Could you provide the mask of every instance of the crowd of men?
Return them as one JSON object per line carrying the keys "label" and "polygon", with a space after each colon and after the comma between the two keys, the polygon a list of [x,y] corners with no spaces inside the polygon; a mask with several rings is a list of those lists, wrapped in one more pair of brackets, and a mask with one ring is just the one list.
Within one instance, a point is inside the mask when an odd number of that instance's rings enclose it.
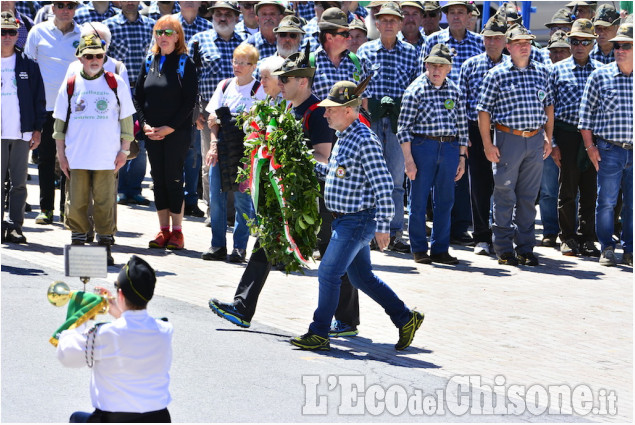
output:
{"label": "crowd of men", "polygon": [[[59,172],[54,124],[56,100],[75,57],[80,38],[95,31],[106,46],[105,69],[117,74],[120,81],[133,89],[153,43],[153,27],[158,17],[175,13],[183,27],[189,55],[197,68],[199,100],[184,172],[185,215],[209,218],[209,211],[199,209],[199,197],[209,206],[209,167],[202,161],[211,146],[206,107],[220,81],[233,77],[232,55],[236,46],[247,42],[258,48],[261,62],[272,56],[286,58],[308,46],[315,71],[311,91],[322,101],[336,81],[358,82],[371,74],[361,104],[370,114],[370,127],[383,146],[383,154],[393,182],[391,198],[396,211],[390,222],[388,250],[412,254],[417,263],[458,264],[449,251],[450,244],[472,245],[476,255],[496,255],[500,264],[538,265],[534,250],[537,201],[543,228],[542,246],[559,247],[561,254],[600,257],[600,265],[616,265],[615,246],[621,241],[624,263],[632,266],[632,10],[632,3],[622,2],[625,10],[616,10],[612,3],[574,1],[564,4],[545,25],[551,32],[548,46],[541,48],[524,25],[515,4],[505,3],[475,32],[483,7],[467,1],[362,2],[341,1],[179,2],[100,1],[2,2],[2,10],[16,19],[3,21],[3,242],[26,243],[22,228],[26,203],[26,167],[22,159],[33,148],[32,160],[38,165],[40,204],[35,224],[53,224],[56,188],[61,188],[58,216],[68,215],[64,172]],[[10,42],[39,66],[44,94],[42,116],[5,137],[5,79],[5,44]],[[146,156],[143,138],[139,138],[139,154],[118,167],[116,198],[119,205],[151,203],[140,193],[146,170]],[[83,223],[82,232],[106,245],[115,243],[111,233],[93,235],[93,223]],[[9,146],[20,140],[28,142],[27,150]],[[410,244],[403,238],[406,211]],[[8,221],[4,221],[5,204],[8,204]]]}

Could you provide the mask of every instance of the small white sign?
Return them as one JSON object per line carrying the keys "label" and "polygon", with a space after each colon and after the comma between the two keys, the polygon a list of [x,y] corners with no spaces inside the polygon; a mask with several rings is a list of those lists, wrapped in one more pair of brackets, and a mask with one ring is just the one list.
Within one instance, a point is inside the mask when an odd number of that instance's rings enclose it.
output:
{"label": "small white sign", "polygon": [[65,275],[71,277],[107,278],[107,251],[105,246],[93,246],[71,245],[65,245],[64,251],[65,261]]}

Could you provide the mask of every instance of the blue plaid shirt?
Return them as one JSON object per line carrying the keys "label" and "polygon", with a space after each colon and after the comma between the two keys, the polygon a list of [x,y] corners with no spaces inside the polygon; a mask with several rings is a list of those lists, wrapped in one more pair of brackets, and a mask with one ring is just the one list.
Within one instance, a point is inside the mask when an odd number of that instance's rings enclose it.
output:
{"label": "blue plaid shirt", "polygon": [[580,101],[587,80],[592,71],[602,66],[600,62],[590,59],[585,66],[580,66],[575,62],[573,56],[554,64],[549,79],[550,89],[553,95],[555,112],[555,118],[571,125],[577,126],[579,119]]}
{"label": "blue plaid shirt", "polygon": [[42,2],[38,1],[16,1],[15,9],[19,14],[27,16],[33,20],[37,12],[42,6]]}
{"label": "blue plaid shirt", "polygon": [[246,39],[245,42],[251,44],[257,48],[259,52],[259,57],[263,58],[271,56],[277,53],[277,47],[275,43],[273,44],[269,43],[266,39],[265,40],[260,32],[256,32],[258,33],[253,34]]}
{"label": "blue plaid shirt", "polygon": [[[152,1],[148,9],[148,17],[152,19],[157,20],[162,16],[159,10],[158,4],[157,1]],[[180,12],[180,6],[178,1],[175,1],[172,10],[171,14],[174,14]]]}
{"label": "blue plaid shirt", "polygon": [[391,50],[387,50],[379,39],[363,43],[358,50],[357,55],[363,63],[367,63],[364,77],[371,71],[367,68],[373,65],[379,65],[379,68],[371,80],[365,92],[364,97],[370,98],[381,99],[385,96],[389,96],[396,99],[402,97],[405,90],[416,77],[420,74],[416,49],[410,44],[397,39],[395,47]]}
{"label": "blue plaid shirt", "polygon": [[397,138],[400,144],[412,142],[413,135],[417,134],[431,136],[456,136],[459,140],[459,145],[468,146],[468,132],[465,105],[462,99],[462,95],[458,86],[447,78],[440,89],[436,89],[425,73],[414,80],[405,92],[403,98],[398,123]]}
{"label": "blue plaid shirt", "polygon": [[393,182],[384,158],[382,145],[375,133],[358,120],[341,132],[336,132],[338,139],[332,150],[328,165],[321,163],[316,163],[316,172],[326,177],[324,196],[326,206],[328,210],[338,213],[353,213],[376,207],[377,232],[389,233],[391,220],[394,215],[394,207],[391,196],[393,188]]}
{"label": "blue plaid shirt", "polygon": [[308,21],[315,17],[314,2],[312,1],[294,1],[289,3],[293,4],[293,8],[296,12],[296,15],[303,18]]}
{"label": "blue plaid shirt", "polygon": [[491,115],[491,121],[521,131],[530,131],[542,127],[547,121],[545,107],[553,104],[552,95],[548,86],[548,78],[549,72],[547,67],[536,62],[532,62],[524,69],[517,68],[511,60],[507,60],[491,69],[485,76],[482,85],[481,94],[478,101],[477,110],[486,112]]}
{"label": "blue plaid shirt", "polygon": [[467,30],[464,38],[460,42],[453,38],[448,28],[446,28],[431,35],[426,39],[426,44],[419,57],[419,68],[422,74],[426,71],[424,59],[430,52],[433,46],[440,43],[446,44],[451,49],[455,49],[455,55],[452,59],[452,70],[448,76],[455,84],[459,84],[459,79],[460,69],[463,63],[471,57],[476,56],[485,51],[483,41],[483,36]]}
{"label": "blue plaid shirt", "polygon": [[186,20],[182,16],[181,11],[175,15],[179,20],[183,28],[185,39],[187,45],[191,39],[195,34],[209,30],[213,28],[212,23],[209,21],[199,16],[196,17],[192,24],[188,24]]}
{"label": "blue plaid shirt", "polygon": [[614,61],[597,69],[591,73],[587,81],[582,97],[578,129],[592,130],[593,134],[603,139],[623,143],[633,143],[633,74],[624,75]]}
{"label": "blue plaid shirt", "polygon": [[109,28],[112,35],[111,43],[108,51],[108,55],[123,62],[127,68],[130,82],[130,87],[134,87],[134,85],[144,64],[152,39],[152,30],[155,23],[154,20],[139,14],[136,21],[130,22],[121,12],[116,15],[103,21]]}
{"label": "blue plaid shirt", "polygon": [[244,21],[241,21],[236,24],[234,31],[244,38],[245,39],[246,39],[252,34],[246,27]]}
{"label": "blue plaid shirt", "polygon": [[486,53],[482,53],[465,61],[461,67],[460,71],[459,86],[460,86],[466,107],[468,120],[477,121],[478,115],[476,108],[481,91],[482,82],[485,75],[490,69],[506,60],[509,60],[509,56],[503,55],[500,62],[494,63]]}
{"label": "blue plaid shirt", "polygon": [[[425,34],[418,33],[420,34],[420,35],[419,39],[418,39],[416,44],[411,44],[416,48],[417,52],[417,57],[420,57],[421,53],[421,52],[425,46],[426,42],[426,38]],[[408,42],[400,31],[397,36],[399,40],[408,43]]]}
{"label": "blue plaid shirt", "polygon": [[199,45],[199,49],[202,66],[198,73],[199,83],[199,93],[203,100],[208,101],[210,100],[218,84],[224,79],[234,77],[232,65],[233,52],[236,47],[245,40],[239,35],[235,31],[227,42],[213,30],[208,30],[196,34],[191,38],[188,44],[188,48],[192,57],[194,56],[193,43],[198,41]]}
{"label": "blue plaid shirt", "polygon": [[305,32],[300,48],[302,52],[306,46],[309,41],[311,51],[315,51],[320,46],[319,37],[319,28],[317,22],[317,18],[313,17],[303,28]]}
{"label": "blue plaid shirt", "polygon": [[[347,50],[341,54],[341,61],[338,67],[335,67],[321,46],[315,51],[316,70],[312,88],[312,92],[321,100],[326,99],[332,86],[337,82],[346,80],[358,83],[361,81],[361,73],[348,55],[353,54]],[[361,70],[365,69],[360,60]]]}
{"label": "blue plaid shirt", "polygon": [[599,46],[600,45],[596,43],[590,53],[590,57],[593,59],[598,61],[603,64],[608,64],[615,61],[614,52],[612,48],[611,52],[607,55],[604,55],[601,50]]}
{"label": "blue plaid shirt", "polygon": [[104,14],[99,14],[92,5],[87,5],[83,7],[77,9],[74,18],[75,22],[80,25],[86,22],[101,22],[109,18],[114,16],[121,11],[120,9],[113,7],[111,1],[108,8]]}

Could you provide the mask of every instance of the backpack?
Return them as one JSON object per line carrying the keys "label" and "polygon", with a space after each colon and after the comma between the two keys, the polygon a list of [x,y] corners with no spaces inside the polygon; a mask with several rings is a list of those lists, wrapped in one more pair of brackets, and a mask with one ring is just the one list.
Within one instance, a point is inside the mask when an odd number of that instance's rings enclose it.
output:
{"label": "backpack", "polygon": [[[353,75],[354,79],[358,82],[361,77],[362,73],[361,65],[359,59],[356,54],[350,51],[349,50],[348,55],[348,56],[355,66],[357,70],[357,73]],[[309,56],[309,63],[311,67],[316,67],[316,56],[314,52],[311,52]]]}
{"label": "backpack", "polygon": [[[250,92],[250,96],[253,98],[258,90],[260,88],[261,84],[259,80],[255,80],[255,83],[254,83]],[[231,81],[231,77],[227,79],[223,80],[222,93],[226,93],[225,92],[229,85]]]}
{"label": "backpack", "polygon": [[[66,134],[68,126],[71,110],[71,98],[74,93],[75,82],[76,78],[76,73],[68,77],[67,82],[68,105],[66,119],[63,132]],[[108,85],[114,93],[116,98],[118,107],[120,107],[120,101],[117,92],[117,87],[118,85],[116,80],[114,74],[108,71],[104,71],[104,76],[106,80]]]}
{"label": "backpack", "polygon": [[[189,58],[187,54],[181,54],[179,57],[179,61],[177,70],[177,74],[179,77],[179,84],[184,76],[185,65],[188,59]],[[149,71],[152,63],[154,59],[154,54],[150,53],[146,58],[145,63],[145,68],[146,76]]]}

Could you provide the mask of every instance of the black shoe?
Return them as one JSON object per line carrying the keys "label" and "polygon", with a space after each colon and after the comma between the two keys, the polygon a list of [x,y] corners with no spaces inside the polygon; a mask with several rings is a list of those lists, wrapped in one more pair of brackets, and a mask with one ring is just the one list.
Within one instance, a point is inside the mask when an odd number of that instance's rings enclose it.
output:
{"label": "black shoe", "polygon": [[577,256],[579,253],[579,247],[578,243],[575,239],[571,238],[564,241],[566,242],[561,243],[560,248],[561,253],[566,256]]}
{"label": "black shoe", "polygon": [[27,242],[26,238],[22,233],[21,229],[13,228],[7,232],[6,237],[6,241],[9,242],[19,244],[23,244]]}
{"label": "black shoe", "polygon": [[230,254],[228,258],[228,262],[233,263],[241,263],[245,262],[246,252],[246,250],[242,249],[233,249],[232,253]]}
{"label": "black shoe", "polygon": [[30,204],[29,203],[25,203],[25,212],[32,212],[32,208]]}
{"label": "black shoe", "polygon": [[209,299],[209,306],[212,311],[220,317],[223,318],[236,325],[245,328],[250,328],[250,322],[246,320],[243,314],[239,312],[233,304],[223,303],[216,299]]}
{"label": "black shoe", "polygon": [[448,252],[444,252],[444,253],[430,255],[431,262],[438,263],[452,265],[460,264],[458,258],[451,256]]}
{"label": "black shoe", "polygon": [[218,248],[210,247],[207,251],[201,255],[201,259],[209,261],[225,261],[227,258],[227,251],[226,247],[222,247]]}
{"label": "black shoe", "polygon": [[200,218],[205,217],[205,213],[198,207],[199,206],[195,204],[193,205],[186,205],[184,209],[184,215],[196,217]]}
{"label": "black shoe", "polygon": [[498,264],[504,265],[517,266],[518,264],[518,260],[514,254],[512,253],[504,253],[498,257]]}
{"label": "black shoe", "polygon": [[404,326],[399,328],[399,339],[395,347],[396,350],[403,350],[411,344],[416,332],[421,325],[425,317],[423,313],[420,313],[412,309],[410,319]]}
{"label": "black shoe", "polygon": [[598,250],[593,241],[585,241],[580,248],[580,254],[584,256],[594,257],[599,258],[601,254],[602,253]]}
{"label": "black shoe", "polygon": [[517,256],[518,263],[521,265],[532,266],[538,266],[539,262],[535,255],[531,252],[522,254],[518,253]]}
{"label": "black shoe", "polygon": [[114,266],[115,264],[113,256],[112,258],[111,247],[109,241],[100,240],[98,243],[99,246],[105,246],[107,250],[107,266]]}
{"label": "black shoe", "polygon": [[473,239],[469,234],[468,232],[464,232],[454,235],[452,235],[450,239],[450,243],[452,244],[467,245],[471,243],[473,243]]}
{"label": "black shoe", "polygon": [[401,237],[394,236],[390,238],[390,242],[387,249],[393,251],[403,253],[410,253],[410,245],[402,240]]}
{"label": "black shoe", "polygon": [[139,205],[146,206],[150,205],[150,201],[142,195],[138,194],[130,198],[128,198],[130,203]]}
{"label": "black shoe", "polygon": [[431,264],[432,262],[429,255],[425,252],[415,252],[414,254],[413,252],[414,260],[415,262],[421,264]]}
{"label": "black shoe", "polygon": [[555,247],[557,243],[557,235],[548,234],[543,236],[543,238],[541,242],[541,246],[548,247]]}

